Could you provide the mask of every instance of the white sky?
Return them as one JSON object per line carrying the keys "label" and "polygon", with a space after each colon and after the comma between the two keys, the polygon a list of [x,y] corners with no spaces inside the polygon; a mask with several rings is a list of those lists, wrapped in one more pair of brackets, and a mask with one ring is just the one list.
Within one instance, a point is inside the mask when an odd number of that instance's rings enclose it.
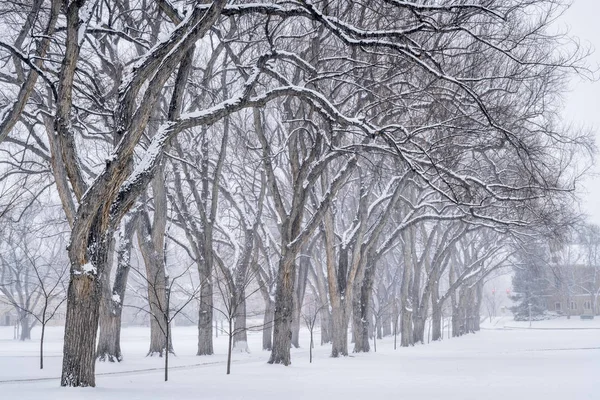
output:
{"label": "white sky", "polygon": [[[600,0],[574,0],[572,6],[558,23],[561,27],[568,28],[571,35],[577,37],[584,46],[591,46],[596,49],[590,58],[590,65],[595,67],[600,66],[600,21],[598,17],[600,13]],[[572,85],[570,93],[566,94],[565,118],[573,122],[575,126],[582,126],[596,131],[596,143],[600,148],[600,82],[592,82],[588,80],[575,80]],[[590,216],[589,221],[600,225],[600,168],[597,163],[593,170],[595,174],[587,178],[584,184],[582,196],[582,210]]]}

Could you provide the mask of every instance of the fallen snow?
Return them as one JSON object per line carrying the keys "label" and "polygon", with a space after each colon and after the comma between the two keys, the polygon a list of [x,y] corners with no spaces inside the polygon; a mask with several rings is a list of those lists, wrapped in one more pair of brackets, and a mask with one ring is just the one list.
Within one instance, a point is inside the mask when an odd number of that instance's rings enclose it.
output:
{"label": "fallen snow", "polygon": [[[0,392],[3,399],[89,399],[93,400],[120,399],[134,400],[165,399],[259,399],[264,400],[397,398],[427,400],[511,399],[578,400],[600,399],[600,320],[584,321],[574,318],[534,322],[531,330],[527,323],[498,319],[483,325],[483,330],[476,334],[429,344],[394,350],[392,337],[377,341],[377,353],[360,354],[338,359],[328,358],[330,347],[316,345],[313,364],[308,363],[308,339],[306,331],[302,332],[301,349],[292,349],[293,363],[291,367],[273,366],[266,363],[269,353],[260,350],[261,336],[259,332],[248,332],[248,343],[251,353],[233,353],[232,376],[225,375],[226,346],[227,336],[221,335],[215,341],[216,356],[194,357],[197,342],[195,327],[174,327],[173,342],[177,356],[171,358],[170,382],[162,382],[162,358],[146,358],[149,335],[148,328],[136,327],[124,328],[122,333],[123,363],[97,363],[97,387],[84,389],[60,388],[57,377],[60,373],[62,328],[49,327],[47,333],[46,370],[40,371],[37,366],[39,328],[34,329],[32,342],[13,341],[12,327],[0,327]],[[33,379],[47,376],[51,380],[8,383],[11,379]],[[117,372],[121,374],[102,375]]]}
{"label": "fallen snow", "polygon": [[97,273],[97,269],[96,268],[92,263],[88,262],[89,263],[83,264],[81,268],[84,274],[95,274]]}

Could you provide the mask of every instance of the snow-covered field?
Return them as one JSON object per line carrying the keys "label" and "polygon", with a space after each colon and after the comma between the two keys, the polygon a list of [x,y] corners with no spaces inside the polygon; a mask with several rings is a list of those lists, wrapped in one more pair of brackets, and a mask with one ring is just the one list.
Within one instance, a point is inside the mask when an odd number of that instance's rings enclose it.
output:
{"label": "snow-covered field", "polygon": [[172,367],[169,382],[163,382],[162,359],[145,357],[149,333],[147,328],[125,328],[122,332],[125,361],[119,364],[101,363],[97,365],[97,388],[59,388],[62,332],[60,328],[50,328],[46,348],[45,370],[39,371],[37,329],[32,342],[23,343],[12,339],[12,329],[0,327],[0,400],[83,399],[143,400],[160,399],[259,399],[263,400],[324,399],[372,399],[517,400],[521,399],[568,400],[600,399],[600,319],[585,322],[575,318],[535,322],[530,330],[528,324],[502,319],[484,324],[484,329],[477,334],[430,344],[394,350],[392,338],[377,342],[377,353],[362,354],[340,359],[329,359],[329,347],[316,345],[314,364],[308,362],[307,335],[303,337],[304,348],[293,350],[293,364],[289,367],[267,365],[268,352],[260,351],[260,333],[249,333],[250,354],[233,354],[232,376],[225,375],[225,359],[226,337],[220,336],[215,343],[216,356],[195,357],[196,331],[193,327],[175,327],[174,344],[177,356],[170,359]]}

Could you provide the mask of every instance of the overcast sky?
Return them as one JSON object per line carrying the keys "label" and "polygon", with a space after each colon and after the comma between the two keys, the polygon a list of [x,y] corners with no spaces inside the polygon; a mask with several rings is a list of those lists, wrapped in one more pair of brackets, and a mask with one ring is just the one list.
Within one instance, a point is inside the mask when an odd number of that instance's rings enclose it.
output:
{"label": "overcast sky", "polygon": [[[596,142],[600,147],[600,82],[592,82],[585,80],[578,80],[573,82],[570,92],[566,97],[565,117],[576,125],[595,129]],[[600,12],[600,0],[574,0],[572,6],[560,21],[560,25],[564,28],[568,28],[572,36],[578,37],[583,45],[592,45],[596,49],[590,59],[590,64],[594,66],[600,65],[600,22],[599,18]],[[594,170],[595,176],[590,177],[584,182],[582,210],[590,215],[590,221],[600,225],[600,169],[597,164]]]}

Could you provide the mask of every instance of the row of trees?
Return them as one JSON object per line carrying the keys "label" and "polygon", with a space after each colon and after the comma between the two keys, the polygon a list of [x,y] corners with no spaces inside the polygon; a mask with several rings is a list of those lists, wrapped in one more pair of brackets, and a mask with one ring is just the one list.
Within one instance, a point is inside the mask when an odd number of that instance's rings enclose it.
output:
{"label": "row of trees", "polygon": [[[143,258],[148,303],[152,316],[150,354],[169,354],[169,294],[173,279],[188,265],[195,265],[198,304],[198,355],[211,354],[215,289],[228,294],[234,346],[246,346],[246,298],[256,289],[265,302],[265,348],[271,349],[270,363],[290,365],[290,347],[297,344],[302,307],[308,288],[317,301],[324,342],[332,341],[332,356],[348,355],[348,330],[351,325],[356,352],[369,351],[368,333],[374,316],[384,326],[400,325],[402,346],[423,341],[426,318],[431,315],[434,341],[441,336],[442,307],[451,304],[454,335],[477,329],[483,278],[510,261],[514,246],[523,236],[548,234],[572,219],[568,211],[577,179],[584,169],[580,157],[590,149],[589,139],[558,124],[559,95],[571,71],[585,71],[585,51],[549,26],[565,7],[555,0],[450,1],[438,4],[424,1],[246,1],[35,0],[4,3],[0,6],[1,54],[0,138],[2,153],[2,213],[9,219],[46,194],[60,202],[70,236],[67,255],[70,264],[62,380],[62,386],[94,386],[95,359],[121,360],[118,331],[134,248]],[[169,263],[168,242],[178,245],[181,255]]]}

